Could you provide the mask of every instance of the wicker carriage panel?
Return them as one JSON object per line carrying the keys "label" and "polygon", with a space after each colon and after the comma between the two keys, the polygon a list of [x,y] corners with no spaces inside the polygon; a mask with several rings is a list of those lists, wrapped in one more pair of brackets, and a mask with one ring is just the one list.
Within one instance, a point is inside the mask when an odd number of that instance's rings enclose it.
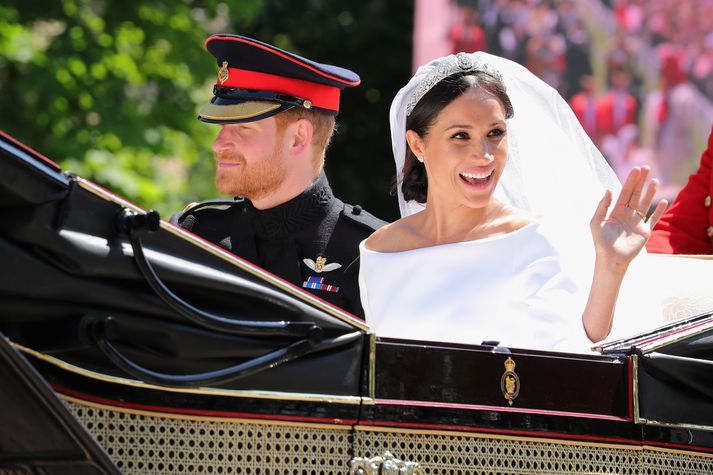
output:
{"label": "wicker carriage panel", "polygon": [[675,474],[708,475],[713,474],[713,457],[704,457],[672,451],[656,450],[645,450],[642,455],[642,468],[641,473],[645,475],[662,475]]}
{"label": "wicker carriage panel", "polygon": [[656,449],[563,441],[540,441],[524,438],[470,435],[433,434],[414,432],[390,432],[379,430],[358,430],[355,437],[355,455],[369,458],[389,452],[402,461],[418,462],[425,472],[431,475],[459,474],[512,475],[568,474],[675,475],[681,474],[700,475],[713,473],[713,457]]}
{"label": "wicker carriage panel", "polygon": [[542,474],[604,474],[639,475],[639,450],[616,449],[576,444],[563,444],[512,439],[430,434],[358,431],[356,438],[355,453],[371,457],[389,451],[402,460],[420,463],[426,473],[434,475],[456,474],[460,475],[479,474],[497,475]]}
{"label": "wicker carriage panel", "polygon": [[105,449],[122,471],[127,474],[179,474],[183,473],[238,474],[346,474],[349,470],[349,461],[352,456],[371,458],[389,452],[401,460],[419,463],[425,473],[430,475],[459,474],[515,475],[564,474],[677,475],[681,474],[700,475],[713,473],[713,457],[678,451],[636,446],[624,446],[484,435],[480,434],[431,433],[359,427],[353,434],[348,430],[309,426],[263,424],[241,421],[176,418],[134,413],[64,401],[71,412]]}
{"label": "wicker carriage panel", "polygon": [[286,425],[256,424],[234,421],[200,420],[152,416],[86,406],[68,401],[64,401],[71,412],[106,451],[110,457],[125,474],[157,475],[164,474],[232,474],[261,475],[302,473],[312,475],[323,475],[348,472],[350,431]]}

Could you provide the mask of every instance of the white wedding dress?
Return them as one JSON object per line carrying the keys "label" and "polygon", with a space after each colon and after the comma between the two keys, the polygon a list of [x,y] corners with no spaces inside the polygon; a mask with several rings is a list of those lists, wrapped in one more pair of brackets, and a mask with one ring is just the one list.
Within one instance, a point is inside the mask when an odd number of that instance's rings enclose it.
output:
{"label": "white wedding dress", "polygon": [[[497,341],[502,346],[531,349],[589,353],[594,345],[586,336],[581,319],[591,283],[593,257],[589,251],[590,242],[563,244],[553,222],[541,221],[526,226],[512,233],[476,240],[389,253],[369,250],[363,241],[360,246],[360,286],[362,303],[370,330],[379,336],[403,339],[478,345],[485,341]],[[610,334],[606,341],[632,336],[677,320],[713,311],[713,259],[663,255],[641,254],[631,265],[621,289]]]}
{"label": "white wedding dress", "polygon": [[362,302],[370,329],[380,336],[478,345],[484,341],[498,341],[502,346],[570,351],[587,351],[590,343],[584,332],[581,317],[588,291],[564,263],[555,240],[551,222],[534,222],[514,232],[472,241],[453,243],[399,252],[386,253],[369,250],[361,242],[360,283]]}

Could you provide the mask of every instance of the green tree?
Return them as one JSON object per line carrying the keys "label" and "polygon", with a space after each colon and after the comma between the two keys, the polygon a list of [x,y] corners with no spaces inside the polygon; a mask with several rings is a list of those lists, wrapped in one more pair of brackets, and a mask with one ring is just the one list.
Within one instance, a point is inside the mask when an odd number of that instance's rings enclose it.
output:
{"label": "green tree", "polygon": [[207,35],[220,32],[250,36],[320,61],[352,68],[363,77],[362,87],[343,93],[340,130],[329,153],[327,167],[335,191],[347,201],[360,203],[379,214],[393,219],[396,210],[393,199],[385,194],[392,172],[387,109],[391,98],[409,76],[412,6],[410,1],[369,0],[364,2],[305,0],[274,1],[246,0],[231,2],[188,0],[169,2],[150,0],[76,0],[29,2],[10,1],[0,7],[0,128],[59,162],[63,168],[87,177],[145,207],[156,207],[164,216],[188,202],[215,196],[212,183],[213,163],[210,145],[217,128],[195,120],[197,108],[209,99],[217,68],[202,46]]}

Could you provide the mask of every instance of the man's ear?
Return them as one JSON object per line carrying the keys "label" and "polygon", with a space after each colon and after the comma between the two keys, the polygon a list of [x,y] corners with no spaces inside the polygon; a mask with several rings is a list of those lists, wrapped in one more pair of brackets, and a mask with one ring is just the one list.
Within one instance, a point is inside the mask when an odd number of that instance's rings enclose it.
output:
{"label": "man's ear", "polygon": [[311,145],[314,132],[314,127],[311,121],[305,118],[298,119],[288,126],[288,130],[289,134],[288,139],[288,146],[291,154],[296,155],[300,154]]}
{"label": "man's ear", "polygon": [[409,147],[416,157],[425,155],[423,139],[413,130],[406,130],[406,137],[407,143]]}

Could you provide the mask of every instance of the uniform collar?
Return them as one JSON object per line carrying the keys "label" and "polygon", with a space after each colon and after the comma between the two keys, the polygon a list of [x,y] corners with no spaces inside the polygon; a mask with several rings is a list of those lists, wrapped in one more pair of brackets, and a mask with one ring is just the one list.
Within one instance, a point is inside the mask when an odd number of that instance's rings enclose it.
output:
{"label": "uniform collar", "polygon": [[280,240],[292,235],[306,227],[318,223],[328,215],[331,203],[334,197],[323,170],[314,183],[302,193],[291,200],[269,209],[259,210],[254,207],[251,202],[246,201],[246,208],[254,233],[260,238],[268,240]]}

